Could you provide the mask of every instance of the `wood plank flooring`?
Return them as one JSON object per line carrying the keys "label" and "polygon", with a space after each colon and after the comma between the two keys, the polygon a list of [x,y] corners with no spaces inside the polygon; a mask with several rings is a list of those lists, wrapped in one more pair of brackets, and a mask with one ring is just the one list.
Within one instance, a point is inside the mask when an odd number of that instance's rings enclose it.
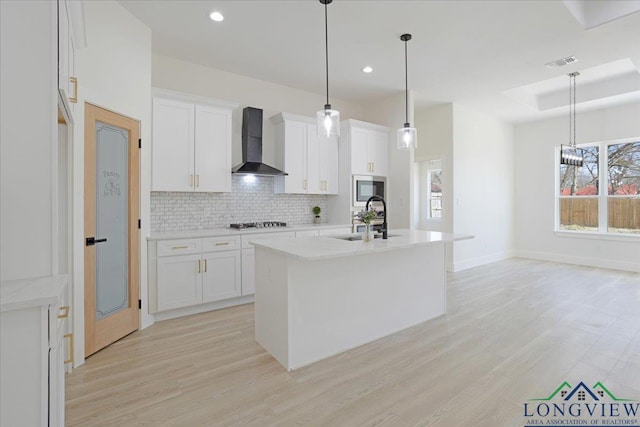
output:
{"label": "wood plank flooring", "polygon": [[253,304],[161,322],[129,336],[90,357],[85,364],[67,375],[67,426],[73,426],[437,426],[524,426],[523,403],[528,399],[546,396],[563,382],[595,384],[599,380],[618,395],[640,400],[640,274],[519,259],[512,259],[449,275],[447,315],[293,372],[288,372],[254,341]]}

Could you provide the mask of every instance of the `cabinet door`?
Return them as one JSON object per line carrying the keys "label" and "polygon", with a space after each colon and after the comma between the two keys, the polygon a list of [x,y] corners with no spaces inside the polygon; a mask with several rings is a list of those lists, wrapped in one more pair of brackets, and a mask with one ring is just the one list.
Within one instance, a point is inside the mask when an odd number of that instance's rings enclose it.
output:
{"label": "cabinet door", "polygon": [[307,156],[306,160],[307,164],[307,194],[320,194],[324,193],[323,186],[321,182],[322,178],[320,172],[320,165],[321,145],[325,142],[325,138],[319,137],[318,138],[316,125],[307,124],[306,136],[307,134]]}
{"label": "cabinet door", "polygon": [[289,175],[284,177],[284,193],[308,193],[307,168],[307,124],[298,122],[288,121],[285,124],[285,141],[284,148],[285,162],[285,170]]}
{"label": "cabinet door", "polygon": [[69,50],[70,28],[69,16],[68,15],[66,0],[58,0],[57,4],[58,24],[57,28],[58,32],[58,88],[68,100],[69,94],[68,90],[69,88]]}
{"label": "cabinet door", "polygon": [[241,251],[229,251],[203,254],[202,291],[202,302],[210,302],[235,297],[241,295]]}
{"label": "cabinet door", "polygon": [[334,138],[320,138],[319,151],[319,169],[322,194],[338,194],[338,174],[339,150],[337,138],[333,137]]}
{"label": "cabinet door", "polygon": [[152,191],[193,191],[195,178],[194,173],[194,105],[189,103],[161,98],[153,98],[152,168]]}
{"label": "cabinet door", "polygon": [[371,163],[368,152],[368,133],[366,130],[352,127],[350,132],[351,146],[351,166],[352,174],[367,175],[372,175],[371,167]]}
{"label": "cabinet door", "polygon": [[255,293],[255,249],[254,248],[250,249],[242,249],[242,295],[251,295]]}
{"label": "cabinet door", "polygon": [[388,133],[377,131],[369,131],[368,140],[368,146],[369,160],[372,165],[371,171],[374,175],[387,177],[388,171]]}
{"label": "cabinet door", "polygon": [[157,259],[157,299],[158,311],[166,310],[198,304],[202,304],[202,277],[203,265],[200,254],[196,255],[190,255],[167,257],[162,257]]}
{"label": "cabinet door", "polygon": [[195,105],[195,191],[208,192],[231,192],[231,145],[232,139],[231,110],[203,105]]}

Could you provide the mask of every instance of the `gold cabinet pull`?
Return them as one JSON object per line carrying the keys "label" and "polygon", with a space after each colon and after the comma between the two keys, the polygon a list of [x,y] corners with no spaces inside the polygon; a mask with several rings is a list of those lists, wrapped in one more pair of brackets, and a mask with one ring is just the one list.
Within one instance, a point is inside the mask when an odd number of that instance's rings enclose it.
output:
{"label": "gold cabinet pull", "polygon": [[228,245],[231,243],[227,242],[218,242],[214,245],[219,246]]}
{"label": "gold cabinet pull", "polygon": [[193,187],[194,185],[194,176],[195,175],[191,174],[189,176],[189,187]]}
{"label": "gold cabinet pull", "polygon": [[303,189],[305,189],[306,191],[307,187],[307,180],[305,180],[307,179],[303,180]]}
{"label": "gold cabinet pull", "polygon": [[68,306],[61,306],[59,310],[61,310],[60,311],[57,317],[59,319],[63,319],[68,318],[68,315],[70,307]]}
{"label": "gold cabinet pull", "polygon": [[207,270],[207,259],[204,259],[204,271],[206,274]]}
{"label": "gold cabinet pull", "polygon": [[77,103],[78,85],[77,77],[69,77],[70,81],[73,85],[73,97],[69,97],[68,99],[70,103]]}
{"label": "gold cabinet pull", "polygon": [[65,360],[64,359],[64,364],[72,363],[73,365],[74,359],[74,342],[73,333],[69,333],[62,336],[65,338],[69,338],[69,358]]}
{"label": "gold cabinet pull", "polygon": [[201,260],[198,260],[197,263],[197,273],[201,273]]}
{"label": "gold cabinet pull", "polygon": [[188,247],[188,245],[175,245],[177,246],[173,246],[172,249],[187,249]]}
{"label": "gold cabinet pull", "polygon": [[199,174],[194,175],[196,176],[196,182],[195,186],[198,187],[199,187]]}

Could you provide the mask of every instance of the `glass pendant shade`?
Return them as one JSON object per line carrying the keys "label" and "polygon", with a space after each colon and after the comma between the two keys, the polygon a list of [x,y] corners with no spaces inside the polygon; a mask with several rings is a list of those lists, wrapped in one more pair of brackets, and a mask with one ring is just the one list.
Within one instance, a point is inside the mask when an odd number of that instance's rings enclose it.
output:
{"label": "glass pendant shade", "polygon": [[406,150],[413,149],[417,148],[417,129],[411,127],[407,124],[405,124],[405,127],[398,129],[397,134],[397,148],[402,150]]}
{"label": "glass pendant shade", "polygon": [[340,116],[339,111],[332,109],[330,105],[325,105],[325,109],[321,110],[317,112],[317,127],[318,135],[325,136],[329,138],[334,137],[339,137],[340,133]]}

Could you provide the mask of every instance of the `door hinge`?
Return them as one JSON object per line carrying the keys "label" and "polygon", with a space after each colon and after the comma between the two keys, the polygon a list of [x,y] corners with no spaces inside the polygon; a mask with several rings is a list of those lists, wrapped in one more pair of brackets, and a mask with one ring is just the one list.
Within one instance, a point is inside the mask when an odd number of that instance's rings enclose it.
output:
{"label": "door hinge", "polygon": [[141,229],[141,219],[138,219],[138,229]]}
{"label": "door hinge", "polygon": [[142,309],[142,302],[140,298],[138,301],[138,308],[141,309]]}
{"label": "door hinge", "polygon": [[139,143],[139,147],[141,150],[141,139],[140,137],[138,141]]}

